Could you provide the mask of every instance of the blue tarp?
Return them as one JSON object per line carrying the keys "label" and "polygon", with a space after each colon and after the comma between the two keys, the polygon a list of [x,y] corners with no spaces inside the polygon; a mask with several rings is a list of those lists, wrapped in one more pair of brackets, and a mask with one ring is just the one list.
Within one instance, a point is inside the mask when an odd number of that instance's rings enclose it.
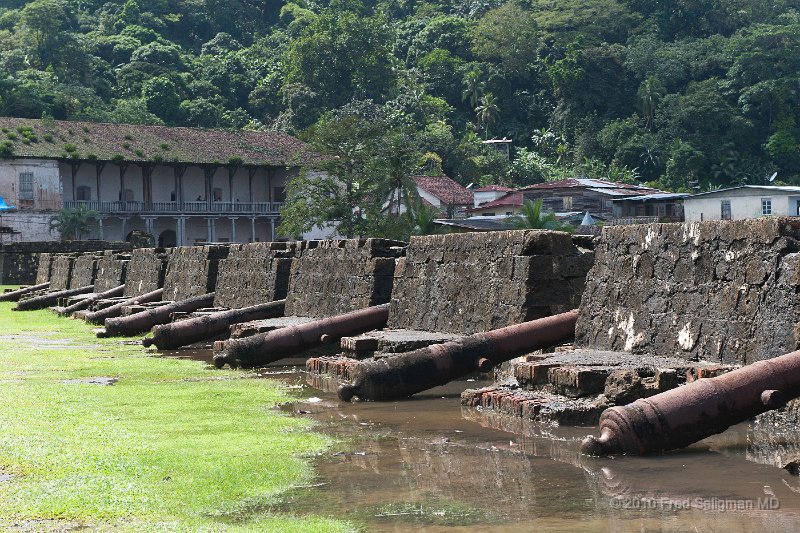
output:
{"label": "blue tarp", "polygon": [[1,196],[0,198],[0,212],[10,211],[15,210],[15,207],[7,205],[3,198]]}

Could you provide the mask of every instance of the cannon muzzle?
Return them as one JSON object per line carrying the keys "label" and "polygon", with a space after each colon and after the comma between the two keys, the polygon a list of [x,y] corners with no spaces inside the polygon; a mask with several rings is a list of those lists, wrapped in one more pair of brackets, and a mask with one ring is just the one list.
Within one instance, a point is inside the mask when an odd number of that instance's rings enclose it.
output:
{"label": "cannon muzzle", "polygon": [[184,300],[167,304],[126,316],[105,319],[105,332],[101,335],[105,337],[128,336],[140,334],[150,330],[153,326],[169,322],[172,313],[181,312],[191,312],[213,305],[215,293],[209,293]]}
{"label": "cannon muzzle", "polygon": [[611,407],[603,412],[600,419],[600,437],[588,436],[582,444],[582,452],[588,455],[601,456],[622,454],[639,455],[682,448],[705,438],[722,432],[731,426],[767,411],[781,407],[789,400],[800,396],[800,350],[779,357],[757,362],[714,378],[703,378],[685,385],[624,406]]}
{"label": "cannon muzzle", "polygon": [[227,363],[233,368],[239,367],[248,368],[265,365],[341,337],[358,334],[385,327],[389,312],[389,303],[305,323],[286,327],[240,339],[214,342],[214,365],[221,369]]}
{"label": "cannon muzzle", "polygon": [[341,385],[338,390],[339,398],[347,402],[355,396],[363,399],[378,400],[391,400],[409,396],[449,382],[476,371],[488,371],[495,365],[532,351],[557,345],[573,339],[578,315],[577,309],[568,312],[469,336],[459,340],[438,344],[390,357],[354,363],[350,371],[353,383]]}
{"label": "cannon muzzle", "polygon": [[141,341],[145,347],[154,346],[160,350],[174,349],[215,337],[228,332],[230,325],[255,320],[259,320],[283,316],[285,307],[285,300],[280,300],[237,309],[227,310],[165,324],[157,325],[152,328],[151,335]]}

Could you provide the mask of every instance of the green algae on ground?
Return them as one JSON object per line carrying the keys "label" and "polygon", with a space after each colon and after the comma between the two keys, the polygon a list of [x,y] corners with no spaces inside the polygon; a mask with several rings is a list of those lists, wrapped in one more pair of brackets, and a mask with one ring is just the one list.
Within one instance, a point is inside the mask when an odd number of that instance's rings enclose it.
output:
{"label": "green algae on ground", "polygon": [[[306,422],[283,415],[273,407],[289,399],[286,390],[274,381],[249,379],[241,372],[214,370],[192,361],[152,357],[140,347],[109,339],[98,340],[84,322],[56,317],[48,311],[11,313],[11,304],[0,304],[0,422],[0,470],[11,478],[0,483],[0,526],[53,521],[102,528],[182,530],[346,530],[349,525],[323,518],[280,515],[246,516],[232,525],[228,517],[258,501],[269,502],[291,488],[308,483],[313,475],[307,457],[326,448],[327,438],[310,432]],[[93,383],[97,377],[116,378],[111,386]]]}

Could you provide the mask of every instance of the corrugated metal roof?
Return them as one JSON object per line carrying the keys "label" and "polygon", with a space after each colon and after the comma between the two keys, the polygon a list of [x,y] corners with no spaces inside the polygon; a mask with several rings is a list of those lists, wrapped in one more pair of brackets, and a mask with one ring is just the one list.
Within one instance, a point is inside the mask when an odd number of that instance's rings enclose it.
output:
{"label": "corrugated metal roof", "polygon": [[447,176],[420,176],[411,176],[411,179],[422,189],[428,192],[446,204],[457,205],[473,205],[473,193]]}
{"label": "corrugated metal roof", "polygon": [[696,194],[690,195],[686,198],[692,198],[700,196],[704,196],[723,193],[731,191],[744,189],[765,190],[776,192],[795,193],[800,193],[800,187],[789,186],[743,185],[745,186],[740,186],[698,193]]}
{"label": "corrugated metal roof", "polygon": [[652,194],[637,196],[627,198],[615,199],[611,201],[615,201],[642,201],[659,200],[682,199],[691,195],[687,193],[655,193],[657,194]]}

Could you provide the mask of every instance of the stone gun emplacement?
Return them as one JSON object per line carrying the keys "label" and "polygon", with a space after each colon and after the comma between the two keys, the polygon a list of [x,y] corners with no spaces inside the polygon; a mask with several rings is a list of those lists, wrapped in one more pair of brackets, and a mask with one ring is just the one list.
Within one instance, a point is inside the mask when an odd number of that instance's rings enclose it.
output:
{"label": "stone gun emplacement", "polygon": [[588,436],[582,444],[582,452],[587,455],[602,456],[621,454],[638,455],[682,448],[710,436],[723,432],[731,426],[745,421],[757,415],[783,406],[787,401],[800,396],[800,350],[772,359],[760,361],[713,378],[704,378],[648,398],[639,399],[628,405],[611,407],[603,412],[600,419],[600,437]]}

